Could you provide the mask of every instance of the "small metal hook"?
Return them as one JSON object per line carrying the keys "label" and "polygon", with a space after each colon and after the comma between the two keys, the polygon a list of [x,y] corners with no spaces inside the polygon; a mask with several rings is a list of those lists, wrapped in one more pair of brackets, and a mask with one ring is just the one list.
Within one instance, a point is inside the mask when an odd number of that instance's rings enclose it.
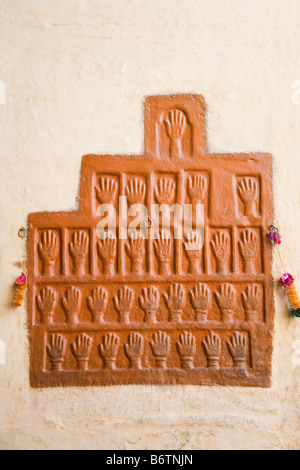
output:
{"label": "small metal hook", "polygon": [[271,224],[270,228],[270,232],[275,232],[273,233],[279,234],[279,229],[276,225],[272,224]]}
{"label": "small metal hook", "polygon": [[144,222],[147,227],[151,227],[153,223],[153,220],[148,216],[145,220]]}
{"label": "small metal hook", "polygon": [[18,236],[21,238],[26,238],[28,235],[28,231],[25,227],[21,227],[18,232]]}

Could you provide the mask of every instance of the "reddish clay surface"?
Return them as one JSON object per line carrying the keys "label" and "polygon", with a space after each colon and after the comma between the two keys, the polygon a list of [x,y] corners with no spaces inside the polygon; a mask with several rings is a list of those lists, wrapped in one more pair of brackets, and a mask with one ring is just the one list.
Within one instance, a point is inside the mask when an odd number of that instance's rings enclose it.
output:
{"label": "reddish clay surface", "polygon": [[[82,160],[80,196],[80,208],[78,212],[34,213],[29,215],[28,260],[28,307],[31,344],[30,361],[30,376],[32,387],[128,384],[186,384],[256,386],[271,386],[273,307],[270,244],[266,236],[273,214],[272,200],[271,155],[258,153],[205,154],[204,100],[200,95],[147,97],[145,107],[145,156],[85,155]],[[150,211],[151,203],[190,204],[205,204],[204,243],[203,249],[186,250],[187,239],[174,239],[174,227],[171,223],[171,238],[166,240],[160,231],[158,240],[115,240],[99,241],[96,232],[97,223],[103,218],[96,213],[100,203],[113,203],[118,213],[118,195],[127,195],[129,203],[145,203]]]}

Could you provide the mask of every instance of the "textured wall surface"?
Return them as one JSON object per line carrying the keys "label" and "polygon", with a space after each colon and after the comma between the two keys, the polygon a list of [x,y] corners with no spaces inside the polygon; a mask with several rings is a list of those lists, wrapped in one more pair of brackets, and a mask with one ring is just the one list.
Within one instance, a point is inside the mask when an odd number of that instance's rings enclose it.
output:
{"label": "textured wall surface", "polygon": [[[300,15],[299,0],[93,0],[1,0],[0,9],[0,96],[1,221],[0,242],[1,269],[0,292],[0,340],[6,344],[6,365],[0,357],[0,448],[55,449],[296,449],[300,442],[299,410],[300,354],[300,320],[288,318],[285,296],[275,287],[276,308],[273,365],[273,386],[269,389],[180,386],[133,386],[32,390],[29,385],[28,333],[25,306],[13,312],[10,305],[12,283],[19,274],[23,251],[22,242],[17,235],[18,228],[26,223],[27,214],[34,211],[74,209],[78,192],[81,157],[84,153],[143,153],[143,100],[146,95],[191,92],[204,94],[207,106],[208,151],[266,151],[274,154],[274,176],[275,214],[285,241],[282,252],[289,270],[298,278],[297,286],[300,290],[300,245],[298,236],[300,227],[300,157],[300,96],[293,87],[299,85]],[[274,256],[274,275],[281,273],[280,261]]]}

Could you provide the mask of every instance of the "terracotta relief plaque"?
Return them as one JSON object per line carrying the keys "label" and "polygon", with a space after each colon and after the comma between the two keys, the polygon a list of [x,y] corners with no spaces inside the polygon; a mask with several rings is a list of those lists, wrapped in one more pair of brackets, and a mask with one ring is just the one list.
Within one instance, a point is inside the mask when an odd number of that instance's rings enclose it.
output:
{"label": "terracotta relief plaque", "polygon": [[271,249],[265,234],[272,221],[271,155],[258,153],[220,154],[206,154],[205,149],[204,100],[201,95],[147,97],[145,107],[145,156],[85,155],[82,160],[79,210],[74,212],[34,213],[29,215],[28,264],[28,302],[31,345],[30,374],[32,387],[128,384],[201,384],[205,385],[270,386],[273,316]]}

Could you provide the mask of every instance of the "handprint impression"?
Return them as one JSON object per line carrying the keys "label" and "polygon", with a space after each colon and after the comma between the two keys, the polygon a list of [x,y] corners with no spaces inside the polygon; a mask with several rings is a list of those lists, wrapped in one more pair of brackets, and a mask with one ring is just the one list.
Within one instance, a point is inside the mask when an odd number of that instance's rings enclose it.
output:
{"label": "handprint impression", "polygon": [[104,314],[106,310],[108,301],[108,294],[106,290],[101,287],[97,287],[91,290],[91,296],[87,298],[87,303],[88,307],[91,312],[92,316],[92,321],[96,323],[103,323],[104,321]]}
{"label": "handprint impression", "polygon": [[219,336],[211,332],[210,334],[206,336],[205,340],[202,342],[205,354],[206,354],[207,358],[207,366],[210,368],[215,369],[219,369],[219,364],[221,352],[221,340]]}
{"label": "handprint impression", "polygon": [[106,238],[102,240],[98,241],[97,246],[99,255],[102,261],[103,267],[103,273],[107,276],[112,277],[115,273],[115,263],[117,251],[117,241],[112,232],[108,232]]}
{"label": "handprint impression", "polygon": [[231,338],[227,343],[230,353],[233,359],[234,368],[245,369],[246,365],[246,337],[243,335],[237,332],[235,332],[233,336]]}
{"label": "handprint impression", "polygon": [[182,149],[182,139],[186,128],[187,120],[185,114],[181,110],[177,109],[172,109],[168,114],[164,122],[165,122],[167,134],[170,140],[170,145],[169,149],[170,157],[174,159],[180,159],[184,157]]}
{"label": "handprint impression", "polygon": [[78,335],[75,342],[71,344],[71,348],[74,355],[77,361],[79,371],[80,370],[88,370],[88,362],[91,351],[93,340],[92,338],[85,334],[81,334],[79,335]]}
{"label": "handprint impression", "polygon": [[42,274],[47,275],[53,276],[55,273],[55,263],[58,256],[59,248],[59,240],[57,235],[53,230],[49,230],[42,232],[41,241],[38,245],[38,249],[40,257],[42,261]]}
{"label": "handprint impression", "polygon": [[257,198],[258,193],[257,182],[255,178],[245,177],[240,182],[238,186],[238,193],[240,197],[244,204],[245,216],[252,217],[256,216],[255,209],[255,205]]}
{"label": "handprint impression", "polygon": [[89,243],[89,238],[86,232],[81,230],[74,233],[72,242],[69,245],[70,252],[73,260],[74,268],[74,274],[81,276],[85,274],[86,263],[88,251]]}
{"label": "handprint impression", "polygon": [[146,186],[142,179],[136,178],[132,178],[129,182],[127,186],[125,188],[125,194],[127,197],[129,205],[139,204],[143,204],[145,198],[146,192]]}
{"label": "handprint impression", "polygon": [[128,357],[129,361],[129,368],[132,369],[140,369],[142,368],[141,361],[143,355],[144,347],[144,337],[137,333],[133,333],[129,335],[128,340],[124,347],[126,356]]}
{"label": "handprint impression", "polygon": [[50,345],[47,345],[46,347],[48,355],[49,355],[52,366],[52,370],[55,371],[61,371],[62,369],[62,365],[64,358],[66,350],[66,342],[65,338],[61,335],[57,334],[53,334],[50,338]]}
{"label": "handprint impression", "polygon": [[62,298],[62,305],[65,311],[66,319],[67,323],[73,324],[77,324],[81,305],[81,294],[80,290],[72,286],[66,291],[65,295],[66,296]]}
{"label": "handprint impression", "polygon": [[257,233],[253,230],[249,229],[244,229],[241,234],[241,239],[239,242],[239,247],[243,263],[244,273],[255,273],[256,269],[255,268],[255,256],[257,251],[258,243],[258,237]]}
{"label": "handprint impression", "polygon": [[188,242],[184,243],[186,254],[189,261],[189,265],[188,272],[192,274],[201,274],[202,270],[201,265],[201,253],[203,245],[202,238],[200,233],[191,231],[186,233],[186,238]]}
{"label": "handprint impression", "polygon": [[155,188],[155,196],[158,203],[162,205],[163,204],[171,205],[174,199],[175,195],[175,183],[172,179],[165,177],[159,179],[156,187]]}
{"label": "handprint impression", "polygon": [[153,243],[155,253],[158,261],[158,270],[160,275],[169,276],[171,273],[171,251],[172,245],[171,240],[171,236],[170,232],[166,231],[158,231],[158,239],[154,240],[154,245]]}
{"label": "handprint impression", "polygon": [[201,174],[196,174],[188,178],[187,187],[187,191],[191,201],[192,205],[192,218],[195,223],[200,216],[201,218],[200,205],[205,203],[205,195],[207,187],[207,180],[205,176]]}
{"label": "handprint impression", "polygon": [[171,322],[175,321],[180,323],[182,320],[183,308],[184,310],[186,299],[186,294],[183,286],[179,284],[175,284],[170,286],[167,294],[162,294],[167,307],[169,314],[169,321]]}
{"label": "handprint impression", "polygon": [[195,338],[190,332],[185,332],[179,336],[179,340],[176,343],[178,353],[180,357],[181,363],[181,367],[184,369],[194,369],[194,357],[196,353],[196,342]]}
{"label": "handprint impression", "polygon": [[102,204],[113,204],[116,196],[117,190],[117,184],[115,180],[111,178],[107,177],[100,177],[99,180],[99,187],[95,187],[96,195],[98,199],[98,201]]}
{"label": "handprint impression", "polygon": [[42,323],[47,324],[52,324],[53,322],[54,308],[56,301],[56,293],[53,289],[49,287],[44,287],[40,292],[40,293],[37,298],[37,304],[39,309],[41,313],[42,321]]}
{"label": "handprint impression", "polygon": [[204,203],[206,187],[207,185],[206,177],[204,175],[200,174],[196,174],[188,178],[188,184],[187,188],[192,204],[202,204]]}
{"label": "handprint impression", "polygon": [[116,361],[120,342],[120,338],[115,334],[109,333],[103,336],[102,344],[99,345],[99,353],[103,360],[104,368],[112,370],[116,369]]}
{"label": "handprint impression", "polygon": [[203,322],[207,321],[208,311],[211,301],[211,293],[209,287],[205,284],[198,284],[190,291],[190,295],[192,306],[195,311],[196,315],[196,322]]}
{"label": "handprint impression", "polygon": [[150,286],[152,287],[144,288],[142,292],[142,296],[139,297],[139,303],[141,308],[145,313],[144,321],[150,323],[155,323],[156,321],[156,314],[159,307],[160,298],[159,293],[157,288],[153,286]]}
{"label": "handprint impression", "polygon": [[141,232],[134,232],[132,237],[129,238],[129,243],[126,243],[125,247],[127,254],[131,261],[131,273],[136,274],[143,274],[143,261],[145,253],[145,245],[144,238]]}
{"label": "handprint impression", "polygon": [[230,240],[228,234],[223,231],[215,233],[211,242],[211,246],[216,260],[216,272],[219,274],[228,274],[228,260],[230,252]]}
{"label": "handprint impression", "polygon": [[245,312],[246,321],[258,321],[258,314],[261,302],[262,297],[262,293],[260,285],[255,284],[251,284],[246,287],[246,291],[242,293],[242,300]]}
{"label": "handprint impression", "polygon": [[131,289],[126,286],[121,288],[120,288],[118,292],[118,295],[113,298],[114,304],[117,311],[119,315],[119,321],[122,323],[127,323],[131,322],[129,317],[133,304],[134,297],[134,293]]}
{"label": "handprint impression", "polygon": [[221,321],[228,322],[233,322],[233,315],[236,302],[236,291],[234,287],[230,284],[222,284],[219,290],[219,292],[215,292],[215,296],[217,301],[217,303],[221,312]]}
{"label": "handprint impression", "polygon": [[150,344],[153,354],[155,358],[155,365],[157,368],[166,369],[167,367],[167,358],[170,353],[171,347],[170,341],[170,337],[165,333],[161,331],[157,331],[159,332],[153,334],[153,338]]}

